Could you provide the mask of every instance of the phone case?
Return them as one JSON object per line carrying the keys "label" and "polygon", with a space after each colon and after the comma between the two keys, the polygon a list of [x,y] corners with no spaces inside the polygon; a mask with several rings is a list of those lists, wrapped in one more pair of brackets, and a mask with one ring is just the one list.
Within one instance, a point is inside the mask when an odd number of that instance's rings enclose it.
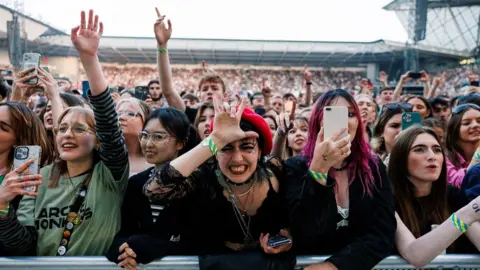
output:
{"label": "phone case", "polygon": [[[332,137],[335,133],[343,129],[348,129],[348,108],[344,106],[326,106],[324,109],[323,119],[324,135],[324,139]],[[339,137],[342,138],[344,137],[349,133],[345,132],[345,133]]]}
{"label": "phone case", "polygon": [[[41,146],[17,146],[14,151],[14,162],[13,166],[15,170],[16,169],[29,160],[32,159],[35,161],[27,168],[30,174],[38,174],[40,169],[41,153]],[[25,187],[24,189],[28,191],[32,191],[32,192],[36,191],[36,186],[32,187]]]}
{"label": "phone case", "polygon": [[283,236],[273,236],[268,239],[268,246],[273,247],[277,247],[285,244],[289,244],[292,243],[291,239],[288,238]]}
{"label": "phone case", "polygon": [[135,98],[139,99],[144,101],[145,100],[147,99],[149,92],[149,90],[147,86],[139,86],[135,87]]}
{"label": "phone case", "polygon": [[[23,66],[22,70],[24,70],[33,67],[38,67],[40,64],[41,55],[37,53],[25,53],[23,56]],[[26,84],[33,85],[37,84],[38,82],[38,78],[33,78],[33,79],[26,81]],[[37,74],[37,70],[35,70],[26,75],[27,76],[35,75]]]}
{"label": "phone case", "polygon": [[406,113],[402,113],[402,130],[404,130],[414,125],[420,125],[421,123],[421,115],[417,112],[404,112]]}

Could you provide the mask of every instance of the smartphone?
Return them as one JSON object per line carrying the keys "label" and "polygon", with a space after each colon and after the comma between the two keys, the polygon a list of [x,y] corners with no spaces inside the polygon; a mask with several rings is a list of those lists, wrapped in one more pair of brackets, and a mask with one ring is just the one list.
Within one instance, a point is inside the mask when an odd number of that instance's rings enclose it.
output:
{"label": "smartphone", "polygon": [[291,244],[292,242],[292,240],[284,236],[278,235],[276,236],[270,237],[268,240],[268,246],[273,247],[273,248],[278,247],[282,245]]}
{"label": "smartphone", "polygon": [[295,101],[286,101],[284,104],[284,110],[286,114],[292,114],[294,112],[295,106]]}
{"label": "smartphone", "polygon": [[258,107],[254,109],[255,113],[261,116],[265,115],[266,111],[265,108],[261,107]]}
{"label": "smartphone", "polygon": [[[324,106],[323,116],[324,138],[326,139],[331,137],[337,132],[343,129],[348,129],[348,108],[344,106]],[[342,138],[344,137],[349,133],[345,132],[339,137]]]}
{"label": "smartphone", "polygon": [[110,87],[109,90],[110,88],[110,93],[118,93],[119,92],[119,88],[117,87]]}
{"label": "smartphone", "polygon": [[[40,64],[41,56],[40,54],[36,53],[25,53],[23,56],[23,63],[22,70],[25,70],[32,67],[38,68]],[[35,77],[25,82],[27,84],[32,85],[36,85],[38,82],[38,78]],[[27,74],[26,75],[26,76],[37,75],[37,69],[34,69],[33,71]]]}
{"label": "smartphone", "polygon": [[410,72],[409,75],[410,78],[413,79],[420,79],[422,75],[421,73],[415,72]]}
{"label": "smartphone", "polygon": [[404,130],[414,125],[421,125],[421,117],[420,113],[416,112],[404,112],[406,113],[402,113],[402,130]]}
{"label": "smartphone", "polygon": [[42,66],[41,68],[48,73],[50,73],[50,71],[48,67],[46,66]]}
{"label": "smartphone", "polygon": [[135,89],[135,98],[139,99],[140,100],[145,101],[148,97],[149,93],[149,89],[148,86],[136,86]]}
{"label": "smartphone", "polygon": [[[29,160],[35,161],[29,166],[27,170],[28,170],[30,174],[38,174],[40,170],[41,158],[41,146],[17,146],[14,150],[14,160],[13,165],[14,169],[16,169]],[[37,187],[32,185],[31,187],[25,187],[24,190],[35,192]]]}
{"label": "smartphone", "polygon": [[470,86],[474,86],[478,87],[479,85],[479,81],[471,81],[470,84]]}

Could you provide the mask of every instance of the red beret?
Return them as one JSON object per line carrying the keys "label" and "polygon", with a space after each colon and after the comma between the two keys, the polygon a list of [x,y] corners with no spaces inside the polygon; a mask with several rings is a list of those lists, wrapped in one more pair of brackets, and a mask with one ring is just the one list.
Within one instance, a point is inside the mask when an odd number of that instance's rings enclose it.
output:
{"label": "red beret", "polygon": [[[266,122],[263,117],[259,115],[249,108],[245,107],[242,115],[241,119],[248,122],[253,125],[258,132],[260,137],[259,139],[263,140],[263,149],[262,151],[263,155],[267,155],[271,153],[273,143],[272,136],[269,126]],[[210,131],[213,132],[214,123],[214,119],[212,119],[210,126]],[[238,105],[237,108],[238,110]]]}

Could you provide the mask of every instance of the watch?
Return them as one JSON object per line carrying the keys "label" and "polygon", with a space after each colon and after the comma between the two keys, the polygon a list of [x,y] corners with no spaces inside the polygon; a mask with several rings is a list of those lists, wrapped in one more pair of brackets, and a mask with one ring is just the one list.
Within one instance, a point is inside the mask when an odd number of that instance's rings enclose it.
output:
{"label": "watch", "polygon": [[6,207],[1,209],[0,210],[0,219],[4,219],[8,218],[9,214],[9,211],[10,207],[9,202]]}

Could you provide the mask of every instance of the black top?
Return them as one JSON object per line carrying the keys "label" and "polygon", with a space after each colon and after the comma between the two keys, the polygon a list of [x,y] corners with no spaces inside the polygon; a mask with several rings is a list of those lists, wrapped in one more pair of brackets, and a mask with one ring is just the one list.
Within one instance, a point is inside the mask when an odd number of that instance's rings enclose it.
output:
{"label": "black top", "polygon": [[384,164],[379,160],[370,163],[375,187],[372,192],[372,198],[363,193],[362,183],[354,178],[349,189],[349,209],[348,226],[337,229],[337,223],[343,219],[338,213],[334,190],[335,180],[328,176],[327,185],[323,186],[314,180],[308,172],[308,166],[306,160],[303,156],[296,156],[286,161],[284,168],[286,175],[285,179],[287,204],[290,217],[290,226],[292,230],[295,252],[301,254],[329,255],[333,254],[327,261],[331,262],[339,269],[371,269],[383,259],[389,256],[393,247],[396,228],[396,222],[394,214],[394,201]]}
{"label": "black top", "polygon": [[194,123],[197,113],[198,113],[198,109],[190,108],[191,107],[187,107],[186,106],[185,113],[192,124]]}
{"label": "black top", "polygon": [[[154,226],[154,233],[141,244],[145,246],[151,246],[152,239],[156,238],[164,242],[170,240],[172,234],[167,232],[177,231],[175,236],[183,246],[188,247],[187,253],[199,255],[224,253],[234,251],[225,245],[225,241],[243,245],[245,237],[233,210],[232,203],[228,201],[224,194],[224,189],[218,182],[216,174],[217,166],[215,162],[206,162],[202,167],[194,172],[188,178],[184,177],[168,163],[163,168],[157,175],[149,179],[147,183],[154,180],[163,187],[155,191],[152,197],[152,201],[171,201],[161,213]],[[280,229],[287,228],[288,223],[283,196],[276,192],[270,183],[269,190],[265,199],[255,215],[250,218],[250,231],[254,240],[258,241],[261,233],[279,234]],[[264,164],[281,183],[281,163],[276,160],[269,160]],[[146,255],[138,250],[127,241],[137,255],[137,259]],[[145,252],[156,252],[153,248],[149,247]],[[178,224],[184,224],[185,229],[179,229]],[[256,246],[253,250],[260,251],[260,247]],[[172,210],[172,206],[176,206],[176,210]],[[158,258],[165,254],[157,254]],[[183,209],[177,205],[184,205]]]}
{"label": "black top", "polygon": [[[425,196],[417,199],[414,204],[415,213],[420,224],[420,232],[422,236],[430,232],[432,228],[432,225],[441,225],[439,224],[433,224],[428,214],[429,210],[422,206],[424,205],[428,205],[427,202],[429,200],[429,196]],[[460,189],[456,187],[449,185],[447,191],[447,200],[449,211],[449,215],[457,211],[463,207],[468,204],[468,200],[464,192]],[[452,253],[461,254],[474,254],[479,252],[464,234],[457,239],[451,247],[447,249],[447,253],[454,254]],[[401,216],[400,210],[397,210],[400,216]]]}

